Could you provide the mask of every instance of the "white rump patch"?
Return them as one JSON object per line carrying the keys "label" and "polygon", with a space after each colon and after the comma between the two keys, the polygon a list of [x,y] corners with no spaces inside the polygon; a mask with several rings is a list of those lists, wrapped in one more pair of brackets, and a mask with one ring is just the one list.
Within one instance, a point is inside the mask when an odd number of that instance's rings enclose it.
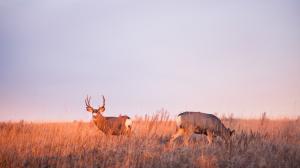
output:
{"label": "white rump patch", "polygon": [[178,116],[176,119],[177,128],[178,126],[179,128],[182,122],[181,119],[181,116]]}
{"label": "white rump patch", "polygon": [[126,119],[125,123],[125,127],[128,129],[131,128],[132,124],[132,120],[130,119]]}

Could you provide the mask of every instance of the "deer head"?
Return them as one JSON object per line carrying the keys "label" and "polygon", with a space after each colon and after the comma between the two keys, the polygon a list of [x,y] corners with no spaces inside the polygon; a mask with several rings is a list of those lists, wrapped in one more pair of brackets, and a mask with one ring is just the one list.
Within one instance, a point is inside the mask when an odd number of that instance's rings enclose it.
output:
{"label": "deer head", "polygon": [[87,111],[92,113],[93,117],[102,116],[101,112],[102,114],[105,110],[105,99],[103,95],[102,94],[103,103],[101,107],[100,105],[98,109],[94,109],[90,104],[90,101],[91,97],[87,96],[85,100],[86,108]]}
{"label": "deer head", "polygon": [[232,130],[228,128],[225,128],[225,130],[223,130],[221,137],[223,137],[223,139],[227,142],[229,142],[231,136],[233,136],[235,132],[235,130]]}

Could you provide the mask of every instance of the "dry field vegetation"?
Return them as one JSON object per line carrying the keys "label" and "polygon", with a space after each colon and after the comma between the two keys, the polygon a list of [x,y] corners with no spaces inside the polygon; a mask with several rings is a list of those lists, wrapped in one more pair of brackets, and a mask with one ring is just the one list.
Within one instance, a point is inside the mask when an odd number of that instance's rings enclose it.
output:
{"label": "dry field vegetation", "polygon": [[134,134],[130,137],[119,136],[106,136],[99,131],[93,123],[78,122],[62,123],[32,123],[23,121],[16,123],[12,123],[6,122],[0,123],[0,167],[114,167],[171,167],[256,167],[285,167],[289,168],[300,167],[300,119],[290,120],[285,119],[277,120],[269,120],[265,116],[261,119],[253,120],[236,119],[223,117],[222,119],[225,125],[236,130],[236,134],[232,138],[231,144],[227,145],[219,138],[211,145],[207,145],[207,141],[203,135],[196,135],[191,138],[188,144],[183,143],[182,139],[178,139],[173,145],[166,145],[168,140],[175,129],[175,124],[164,111],[152,116],[136,117],[133,124],[133,130]]}

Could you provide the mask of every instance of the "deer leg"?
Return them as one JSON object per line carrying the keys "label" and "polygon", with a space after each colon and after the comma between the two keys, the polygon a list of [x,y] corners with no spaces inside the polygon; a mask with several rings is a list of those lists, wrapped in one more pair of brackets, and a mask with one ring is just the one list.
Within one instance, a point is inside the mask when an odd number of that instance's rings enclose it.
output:
{"label": "deer leg", "polygon": [[190,140],[193,133],[193,132],[190,131],[186,131],[184,135],[185,135],[184,138],[184,144],[187,145],[188,145]]}
{"label": "deer leg", "polygon": [[132,132],[131,129],[127,129],[129,130],[126,130],[126,135],[127,137],[131,137],[132,136]]}
{"label": "deer leg", "polygon": [[173,134],[170,140],[170,143],[173,143],[174,140],[183,135],[184,135],[184,130],[185,129],[179,128],[174,135]]}
{"label": "deer leg", "polygon": [[207,139],[210,145],[211,144],[212,144],[213,141],[215,136],[214,136],[213,132],[209,131],[207,131]]}

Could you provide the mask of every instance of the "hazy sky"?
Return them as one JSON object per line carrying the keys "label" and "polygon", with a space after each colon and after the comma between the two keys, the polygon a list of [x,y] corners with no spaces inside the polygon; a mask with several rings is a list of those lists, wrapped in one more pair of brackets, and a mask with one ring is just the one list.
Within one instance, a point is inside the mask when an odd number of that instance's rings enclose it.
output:
{"label": "hazy sky", "polygon": [[233,113],[235,117],[259,117],[264,110],[270,117],[294,117],[300,115],[300,2],[296,0],[268,1],[255,0],[243,1],[216,1],[212,0],[202,1],[122,1],[111,0],[107,1],[44,0],[5,0],[0,2],[0,120],[89,120],[92,116],[85,111],[84,99],[87,94],[92,95],[92,103],[96,107],[101,103],[101,94],[107,96],[105,116],[127,114],[131,116],[149,114],[164,108],[170,112],[172,116],[186,110],[223,114]]}

